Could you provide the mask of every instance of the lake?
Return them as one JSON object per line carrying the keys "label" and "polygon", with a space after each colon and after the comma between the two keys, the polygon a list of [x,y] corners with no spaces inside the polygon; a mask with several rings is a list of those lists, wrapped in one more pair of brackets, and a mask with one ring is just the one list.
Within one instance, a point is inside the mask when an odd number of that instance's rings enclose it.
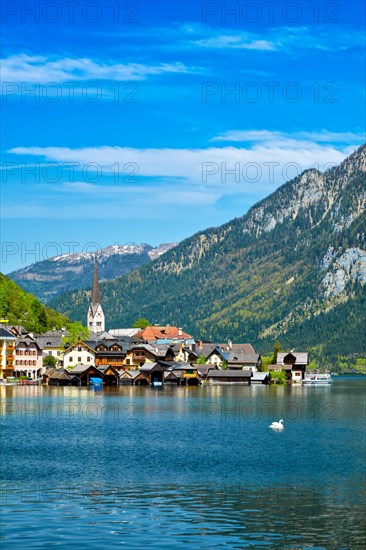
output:
{"label": "lake", "polygon": [[[167,387],[162,388],[124,387],[99,390],[71,387],[1,386],[1,548],[135,548],[204,549],[229,548],[350,549],[365,548],[365,393],[365,377],[339,377],[331,387],[235,386]],[[284,432],[273,432],[267,425],[284,418]]]}

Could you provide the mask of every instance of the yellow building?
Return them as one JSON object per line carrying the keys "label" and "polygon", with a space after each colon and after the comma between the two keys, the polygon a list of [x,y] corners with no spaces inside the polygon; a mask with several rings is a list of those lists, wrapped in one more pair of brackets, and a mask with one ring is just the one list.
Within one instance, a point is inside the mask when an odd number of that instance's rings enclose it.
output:
{"label": "yellow building", "polygon": [[16,338],[13,334],[2,325],[0,325],[0,378],[7,379],[5,378],[13,376],[14,360],[14,350]]}

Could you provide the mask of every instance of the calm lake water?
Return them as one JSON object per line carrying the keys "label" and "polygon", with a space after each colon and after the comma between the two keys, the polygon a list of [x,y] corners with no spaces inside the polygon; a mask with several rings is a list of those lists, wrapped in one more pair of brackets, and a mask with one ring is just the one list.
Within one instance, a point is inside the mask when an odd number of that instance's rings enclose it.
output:
{"label": "calm lake water", "polygon": [[[365,378],[338,377],[331,387],[178,387],[150,388],[126,387],[96,391],[85,388],[25,387],[0,387],[2,448],[1,453],[1,548],[145,548],[223,548],[356,549],[366,547],[365,520]],[[284,418],[284,432],[274,432],[268,428],[269,422]]]}

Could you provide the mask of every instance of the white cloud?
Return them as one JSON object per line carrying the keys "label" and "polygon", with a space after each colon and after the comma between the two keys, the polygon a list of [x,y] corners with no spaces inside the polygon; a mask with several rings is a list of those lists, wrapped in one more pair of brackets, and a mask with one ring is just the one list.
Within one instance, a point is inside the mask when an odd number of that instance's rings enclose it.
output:
{"label": "white cloud", "polygon": [[155,65],[132,63],[127,64],[100,62],[87,58],[52,58],[44,56],[31,56],[22,53],[8,57],[1,60],[1,78],[3,82],[37,82],[41,83],[75,81],[96,80],[115,80],[119,81],[136,80],[142,80],[149,76],[167,73],[185,73],[191,70],[181,63],[163,63]]}
{"label": "white cloud", "polygon": [[220,29],[208,26],[196,25],[188,28],[183,26],[182,30],[189,38],[189,43],[195,46],[218,49],[240,49],[263,51],[279,51],[290,53],[307,50],[338,51],[364,47],[365,41],[363,33],[338,26],[336,33],[329,33],[329,26],[319,25],[311,27],[277,27],[271,28],[261,34],[252,32],[246,32],[229,29],[224,35]]}
{"label": "white cloud", "polygon": [[[139,184],[146,183],[146,178],[171,179],[171,183],[164,188],[164,193],[181,191],[182,185],[188,185],[195,189],[200,187],[224,195],[229,192],[242,190],[248,193],[254,193],[265,190],[269,192],[306,169],[315,166],[321,170],[331,163],[339,164],[354,148],[349,142],[345,145],[337,145],[326,143],[318,143],[314,140],[296,137],[296,135],[264,130],[254,130],[247,132],[222,134],[221,140],[253,141],[254,144],[238,147],[230,146],[195,149],[153,148],[140,149],[116,146],[93,147],[73,149],[65,147],[17,147],[10,150],[12,154],[42,157],[42,162],[71,163],[78,163],[77,170],[89,163],[97,163],[103,174],[112,175],[111,166],[118,166],[120,177],[129,173],[129,163],[134,163],[137,168],[133,177],[137,182],[130,187],[137,189]],[[158,184],[150,181],[149,186],[153,187]],[[128,186],[130,180],[121,178]],[[236,169],[235,175],[229,173]],[[321,133],[321,137],[325,138],[325,133]]]}
{"label": "white cloud", "polygon": [[[154,220],[168,217],[179,208],[184,218],[197,216],[203,210],[215,216],[222,198],[233,195],[244,204],[252,204],[304,170],[313,167],[322,170],[328,168],[330,164],[338,164],[354,150],[359,135],[351,132],[337,133],[325,131],[288,134],[283,132],[263,130],[227,132],[222,139],[235,138],[240,141],[249,142],[242,146],[211,147],[198,149],[150,148],[143,149],[115,146],[92,147],[72,149],[65,147],[16,147],[7,152],[19,156],[28,155],[43,166],[53,162],[61,166],[67,163],[78,163],[75,174],[77,181],[73,182],[64,178],[58,183],[43,181],[32,188],[32,203],[21,204],[19,200],[4,205],[4,217],[30,217],[71,219],[76,215],[80,218],[119,218],[134,219],[137,213],[144,218]],[[119,183],[113,181],[110,167],[118,165],[123,177],[125,163],[137,163],[136,183],[131,183],[122,177]],[[97,163],[104,175],[109,174],[96,183],[79,179],[82,173],[81,169],[88,163]],[[77,205],[77,210],[69,207],[70,200]],[[330,137],[334,138],[332,144],[327,142]],[[33,182],[27,181],[27,188]]]}
{"label": "white cloud", "polygon": [[327,130],[322,130],[318,132],[298,132],[288,133],[276,131],[264,130],[232,130],[214,137],[211,141],[216,142],[257,142],[266,143],[270,142],[273,144],[281,145],[286,144],[291,146],[305,144],[309,142],[318,143],[329,143],[362,144],[365,140],[365,134],[360,132],[359,133],[349,132],[331,132]]}

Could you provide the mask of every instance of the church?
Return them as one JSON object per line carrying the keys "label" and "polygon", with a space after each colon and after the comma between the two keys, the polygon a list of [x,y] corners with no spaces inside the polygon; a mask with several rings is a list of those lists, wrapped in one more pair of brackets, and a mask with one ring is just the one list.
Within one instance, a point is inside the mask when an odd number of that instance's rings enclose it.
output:
{"label": "church", "polygon": [[105,318],[101,303],[100,302],[100,290],[99,285],[98,266],[97,257],[95,254],[94,263],[94,272],[92,288],[91,302],[88,309],[87,318],[87,326],[90,331],[94,333],[99,333],[105,331]]}

